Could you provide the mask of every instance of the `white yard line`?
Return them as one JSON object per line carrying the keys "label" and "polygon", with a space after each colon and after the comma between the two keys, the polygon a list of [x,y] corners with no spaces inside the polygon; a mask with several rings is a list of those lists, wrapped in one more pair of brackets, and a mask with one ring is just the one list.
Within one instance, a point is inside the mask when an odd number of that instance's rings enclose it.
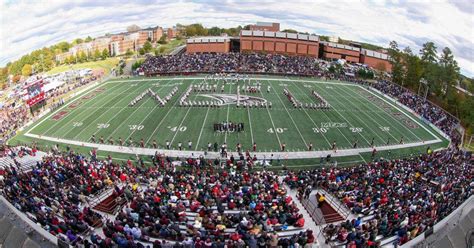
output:
{"label": "white yard line", "polygon": [[[354,127],[355,126],[351,124],[344,115],[343,115],[334,107],[333,106],[334,111],[342,117],[350,126]],[[369,145],[370,143],[361,132],[358,132],[359,136],[360,135]],[[376,133],[375,133],[382,141],[385,140]],[[336,98],[333,99],[339,103],[342,103]],[[326,92],[327,95],[327,91],[325,90],[321,90],[324,91]],[[363,124],[367,126],[365,123]]]}
{"label": "white yard line", "polygon": [[[134,111],[121,123],[126,123],[133,115],[134,113],[140,109],[141,108],[136,107]],[[113,138],[113,136],[117,131],[118,130],[121,128],[119,127],[115,129],[114,130],[111,134],[106,137],[108,138],[105,138],[105,141],[110,140],[108,139]],[[143,105],[147,103],[147,102],[153,98],[150,98],[152,97],[148,98],[141,104]],[[127,142],[127,141],[129,137],[126,137],[128,138],[122,141],[126,142]]]}
{"label": "white yard line", "polygon": [[[159,106],[160,106],[157,102],[151,111],[149,111],[149,112],[141,121],[138,125],[142,125],[143,123],[154,110]],[[129,139],[137,130],[136,128],[135,130],[133,130],[130,134],[125,140],[125,141]],[[163,89],[163,87],[162,87],[156,92],[155,92],[156,94],[162,91]],[[146,142],[145,145],[147,144]],[[151,96],[150,97],[151,99]],[[165,105],[166,107],[166,104]]]}
{"label": "white yard line", "polygon": [[196,143],[195,150],[197,150],[199,145],[199,144],[202,134],[204,127],[205,124],[207,119],[210,108],[211,107],[208,107],[206,113],[205,118],[202,125],[198,138],[197,142]]}
{"label": "white yard line", "polygon": [[[91,90],[84,94],[79,96],[68,104],[63,106],[55,111],[49,116],[45,118],[42,120],[32,128],[29,130],[32,130],[37,126],[48,119],[53,116],[61,110],[75,102],[80,99],[87,94],[91,93],[91,91],[96,89],[95,87],[91,89]],[[41,134],[43,135],[47,133],[52,129],[53,129],[62,122],[61,119],[60,119],[45,131]],[[92,106],[98,105],[98,104],[102,102],[102,99],[101,99],[97,101],[99,102],[91,102]],[[68,115],[71,115],[80,109],[74,108],[72,111],[68,112]],[[72,118],[72,119],[68,121],[64,124],[62,124],[62,127],[64,127],[76,118]],[[117,85],[112,88],[108,90],[110,90],[114,91],[117,89]],[[88,99],[91,100],[93,99]]]}
{"label": "white yard line", "polygon": [[253,132],[252,127],[251,117],[249,108],[247,108],[247,110],[249,121],[250,132],[251,136],[252,142],[251,144],[253,145],[255,141],[254,140]]}
{"label": "white yard line", "polygon": [[308,147],[308,145],[300,131],[293,118],[286,107],[286,106],[279,96],[279,92],[272,86],[270,86],[272,89],[274,94],[276,94],[276,95],[282,104],[283,104],[284,108],[289,116],[295,127],[299,134],[305,145],[305,147]]}
{"label": "white yard line", "polygon": [[[305,113],[309,118],[315,127],[319,127],[318,126],[314,121],[313,118],[309,115],[305,108],[303,108],[303,110]],[[327,142],[329,146],[330,147],[331,147],[331,143],[330,142],[322,132],[319,132],[320,135],[321,133],[321,135]],[[342,132],[341,133],[346,139],[350,144],[350,141],[346,138]],[[298,88],[299,91],[302,91],[297,85],[294,87]],[[325,112],[325,110],[317,110],[320,111]],[[305,95],[306,96],[305,94],[301,94],[301,95]],[[326,117],[329,117],[326,115],[325,113]],[[340,131],[339,128],[338,130]],[[329,118],[328,119],[329,121]]]}
{"label": "white yard line", "polygon": [[[279,147],[281,148],[282,144],[278,135],[278,131],[277,133],[275,125],[274,123],[270,112],[267,106],[266,108],[267,112],[269,116],[273,127],[274,133],[276,136],[279,143]],[[263,95],[263,94],[260,90],[260,94],[264,99],[265,97]]]}
{"label": "white yard line", "polygon": [[[109,112],[107,111],[102,111],[102,113],[88,124],[84,127],[83,127],[81,131],[76,134],[72,139],[76,139],[76,137],[80,135],[83,132],[90,126],[97,121],[101,117],[107,113]],[[85,118],[81,118],[84,120],[93,115],[94,113],[94,111],[90,111],[92,112],[87,116]],[[122,99],[118,101],[111,106],[113,107],[117,105],[121,102],[121,100],[125,100],[123,98]],[[128,88],[124,90],[124,91],[116,95],[121,95],[127,91],[128,90],[130,90],[130,88]],[[70,132],[74,130],[74,128],[70,130],[65,134],[62,136],[67,136]],[[137,91],[132,91],[132,92],[125,94],[127,96],[131,94],[136,92]],[[120,112],[125,108],[121,107],[122,110],[116,112]],[[94,134],[98,132],[98,131],[94,133]],[[104,123],[108,123],[108,120],[107,122]]]}
{"label": "white yard line", "polygon": [[[170,108],[166,114],[161,120],[152,133],[145,143],[149,143],[149,142],[152,138],[155,133],[158,129],[169,114],[177,104],[179,101],[179,97],[175,102],[171,108],[170,106]],[[183,81],[185,80],[181,78],[181,81]],[[194,80],[190,83],[193,84]],[[182,95],[178,96],[181,97],[181,96]],[[177,130],[178,132],[178,129]]]}
{"label": "white yard line", "polygon": [[[394,120],[400,124],[402,125],[400,126],[404,126],[402,122],[391,115],[389,114],[393,120]],[[422,139],[415,134],[415,133],[411,131],[411,129],[407,127],[408,131],[412,133],[417,139],[421,141]],[[382,111],[384,111],[381,107],[376,104],[374,104],[376,107]],[[366,90],[368,89],[361,87],[365,90],[371,93],[372,95],[373,93],[368,90]],[[398,109],[396,110],[403,113],[403,111],[399,111],[401,110],[395,107],[395,109]],[[356,91],[356,93],[363,97],[361,94]],[[391,106],[393,107],[394,106],[390,104],[390,106]],[[382,101],[386,102],[385,100]]]}
{"label": "white yard line", "polygon": [[[379,130],[374,131],[374,130],[371,125],[369,125],[358,115],[356,114],[352,116],[356,117],[366,128],[367,128],[378,137],[383,140],[385,139],[379,135],[377,131]],[[342,98],[344,98],[344,94],[343,96],[338,90],[333,91]],[[399,139],[389,132],[388,134],[395,140],[393,141],[399,141],[397,140]],[[350,106],[351,105],[357,109],[357,107],[352,101],[348,101]],[[362,135],[362,132],[359,132],[359,133],[367,142],[369,144],[371,143],[366,139],[364,135]],[[343,102],[339,101],[339,97],[333,98],[344,106]],[[379,127],[380,125],[380,124],[369,116],[370,115],[364,114],[370,117]]]}
{"label": "white yard line", "polygon": [[[228,104],[227,112],[226,123],[230,122],[229,121],[229,120],[230,104]],[[225,135],[224,143],[227,143],[227,136],[228,132],[226,130]],[[229,94],[233,93],[232,92],[232,84],[233,84],[231,81],[230,85]]]}

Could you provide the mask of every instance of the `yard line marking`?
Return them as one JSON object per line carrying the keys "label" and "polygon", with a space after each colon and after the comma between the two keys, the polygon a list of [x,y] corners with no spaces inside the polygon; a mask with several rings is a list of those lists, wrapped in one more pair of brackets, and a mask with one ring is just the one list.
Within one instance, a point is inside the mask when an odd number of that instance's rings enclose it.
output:
{"label": "yard line marking", "polygon": [[[382,100],[396,109],[400,112],[402,113],[413,121],[424,129],[439,141],[441,141],[438,136],[434,134],[417,120],[414,119],[411,115],[413,115],[412,113],[408,114],[404,111],[400,110],[399,106],[397,106],[390,102],[386,99],[384,98],[388,98],[395,102],[399,103],[401,105],[405,106],[397,100],[387,96],[382,97],[376,94],[375,93],[364,88],[359,85],[357,85],[358,87],[363,89],[367,91],[371,94]],[[434,127],[443,133],[445,133],[440,130],[435,126]]]}
{"label": "yard line marking", "polygon": [[[126,123],[128,120],[129,119],[133,116],[134,113],[140,109],[141,108],[136,107],[134,111],[121,123]],[[114,130],[111,134],[106,137],[108,138],[105,138],[105,142],[106,141],[113,137],[113,133],[114,135],[116,131],[120,129],[120,127],[119,127],[115,129]],[[152,99],[150,96],[149,98],[148,98],[140,104],[140,105],[144,105]],[[127,141],[127,139],[123,140],[124,143],[128,142]]]}
{"label": "yard line marking", "polygon": [[207,119],[210,108],[210,106],[208,106],[204,120],[201,128],[200,133],[198,137],[198,139],[196,143],[195,150],[197,150],[204,127],[205,124]]}
{"label": "yard line marking", "polygon": [[[379,113],[385,113],[389,115],[389,116],[403,127],[405,127],[410,132],[420,141],[422,140],[421,138],[417,136],[414,132],[412,132],[411,128],[407,127],[404,126],[402,122],[394,117],[389,113],[388,113],[382,109],[379,105],[375,104],[372,105],[374,105],[379,109],[382,111]],[[356,94],[360,95],[362,97],[366,100],[368,101],[364,96],[355,90]],[[404,133],[401,131],[400,131],[397,127],[397,131],[400,133]],[[379,116],[380,118],[380,114],[376,114]],[[362,103],[362,102],[360,99],[359,101]],[[398,108],[397,111],[399,111],[400,112]],[[370,104],[370,101],[369,102]]]}
{"label": "yard line marking", "polygon": [[[274,132],[275,131],[274,133],[276,136],[279,143],[279,148],[281,148],[282,144],[278,135],[278,132],[276,132],[276,128],[274,123],[270,112],[267,106],[266,108],[267,112],[270,118],[273,128]],[[260,90],[260,95],[264,98],[263,94]],[[254,79],[255,81],[257,80],[255,79]]]}
{"label": "yard line marking", "polygon": [[[227,114],[226,121],[228,124],[229,120],[230,104],[229,105],[228,103]],[[225,135],[224,143],[227,143],[227,133],[228,133],[226,130]],[[229,94],[233,93],[232,92],[232,82],[230,85]]]}
{"label": "yard line marking", "polygon": [[[340,113],[337,109],[334,109],[336,113],[340,115],[349,125],[354,126],[346,119],[348,118],[344,118],[346,117]],[[366,136],[363,136],[361,132],[358,132],[358,133],[366,142],[370,144],[370,142],[364,137]],[[336,98],[331,98],[333,99],[339,103],[342,103]],[[376,135],[383,141],[383,140],[385,140],[380,137],[381,136]],[[321,86],[321,91],[325,91],[327,94],[327,91],[322,89],[322,88]],[[345,104],[340,104],[343,105]]]}
{"label": "yard line marking", "polygon": [[[72,139],[76,139],[76,137],[80,135],[83,132],[90,126],[103,116],[103,115],[107,113],[107,111],[102,111],[102,113],[97,117],[89,123],[82,128],[81,131],[76,134]],[[125,97],[130,95],[133,93],[137,92],[138,90],[134,90],[126,94],[125,95],[121,100],[118,100],[114,105],[113,103],[112,108],[123,101]],[[94,113],[94,111],[90,111],[92,112],[87,116],[85,118],[81,118],[84,120],[93,115]],[[124,91],[116,95],[121,95],[127,91],[131,89],[129,87],[124,90]],[[74,128],[73,128],[65,134],[62,136],[66,136],[72,131],[74,131]],[[122,109],[121,111],[117,111],[117,113],[121,113],[124,108],[122,106],[121,110]],[[136,87],[140,89],[139,90],[142,89],[141,87]],[[107,109],[110,109],[111,107],[107,107]],[[111,120],[108,120],[108,121],[104,123],[107,123]],[[93,133],[95,134],[99,131],[97,131]]]}
{"label": "yard line marking", "polygon": [[[354,116],[361,121],[360,122],[364,124],[369,129],[377,136],[383,140],[385,140],[378,134],[378,130],[374,131],[374,130],[371,125],[368,125],[359,115],[350,113]],[[344,98],[344,95],[338,92],[340,91],[336,90],[335,89],[335,93],[339,95],[340,97]],[[350,105],[354,106],[357,110],[357,106],[352,102],[354,101],[348,101]],[[389,132],[388,134],[395,140],[393,141],[395,141],[399,140]],[[370,144],[370,142],[360,133],[369,144]],[[338,99],[339,98],[333,98],[337,101],[341,103]],[[375,121],[375,122],[379,127],[380,125],[379,123]],[[365,115],[370,117],[369,115],[365,114]]]}
{"label": "yard line marking", "polygon": [[[152,109],[141,121],[138,125],[142,125],[143,123],[148,117],[159,105],[158,102]],[[136,128],[135,130],[133,130],[130,134],[125,140],[125,141],[129,139],[137,130]],[[161,92],[164,88],[165,87],[160,87],[160,89],[154,93],[158,93]],[[170,81],[166,82],[166,84],[170,83],[168,82]],[[165,105],[166,107],[166,104]],[[146,143],[145,144],[146,146]]]}
{"label": "yard line marking", "polygon": [[[352,146],[352,143],[351,142],[343,132],[342,132],[340,127],[335,128],[338,130],[340,134],[344,137],[347,142],[348,142],[349,146]],[[322,112],[329,122],[332,122],[331,118],[329,116],[326,112],[326,111],[323,110]],[[298,84],[296,82],[295,86],[298,88]],[[335,109],[334,106],[331,108]],[[330,145],[331,147],[331,144]]]}
{"label": "yard line marking", "polygon": [[[168,111],[166,114],[161,120],[152,133],[145,143],[148,144],[149,142],[152,138],[155,133],[161,125],[168,115],[173,109],[179,101],[180,97],[181,99],[182,93],[173,105]],[[185,78],[180,78],[181,80],[181,82],[183,82]],[[190,83],[193,84],[195,80],[194,80]],[[187,89],[186,87],[185,91]],[[179,130],[179,129],[180,128],[176,129]]]}
{"label": "yard line marking", "polygon": [[[100,99],[97,101],[92,101],[94,99],[98,96],[104,94],[102,93],[107,92],[107,89],[99,94],[98,94],[93,98],[88,100],[92,100],[85,103],[85,104],[89,104],[93,106],[100,105],[98,104],[103,102],[101,101],[105,101],[109,99],[108,96],[103,97],[105,98]],[[68,126],[68,124],[77,119],[75,117],[60,126],[61,127],[56,130],[51,134],[52,136],[64,127]],[[61,119],[54,124],[47,130],[41,135],[43,135],[47,134],[50,130],[54,128],[58,125],[62,123]],[[118,84],[108,90],[112,90],[112,92],[113,92],[121,87],[117,86],[122,84]],[[74,108],[76,109],[74,109],[68,113],[68,116],[70,116],[74,113],[80,109]],[[75,99],[77,100],[83,97],[85,95],[82,95]],[[54,112],[56,113],[62,108],[61,108]],[[71,102],[67,105],[68,106],[73,102]],[[94,89],[90,89],[92,90],[87,93],[89,93]],[[43,119],[45,120],[49,118],[50,117]],[[79,115],[81,114],[80,112]]]}
{"label": "yard line marking", "polygon": [[[314,125],[316,128],[317,126],[317,125],[312,118],[308,113],[304,107],[303,110],[305,113],[309,118]],[[331,144],[324,134],[321,132],[319,132],[327,142],[330,147],[331,145]],[[302,91],[299,87],[295,84],[299,91]],[[300,94],[306,96],[306,93],[305,95],[303,91],[303,94]],[[323,111],[324,113],[324,110]]]}
{"label": "yard line marking", "polygon": [[[368,117],[371,121],[375,123],[379,126],[383,126],[376,120],[379,118],[374,118],[365,111],[361,111],[361,113],[362,113]],[[370,108],[370,106],[369,106],[360,100],[360,97],[354,97],[355,101],[357,101],[365,108]],[[400,129],[392,126],[390,126],[393,129],[397,131],[395,132],[402,136],[404,136],[402,131],[398,130]],[[387,133],[397,141],[398,139],[389,131],[390,132],[385,132]],[[384,117],[378,114],[376,115],[379,117],[381,118],[379,119],[385,119]],[[386,112],[385,113],[385,114],[390,116],[393,118],[391,114]],[[345,98],[342,93],[340,94],[342,98]],[[376,104],[372,104],[375,105],[378,107],[378,105]],[[377,127],[376,129],[375,127],[376,131],[378,131]],[[352,88],[351,91],[354,91]],[[387,123],[389,124],[391,125],[391,123]],[[357,92],[354,93],[358,94]],[[362,95],[359,96],[363,97]]]}
{"label": "yard line marking", "polygon": [[290,118],[292,121],[298,132],[306,147],[308,147],[308,146],[304,138],[296,124],[293,118],[286,107],[286,106],[282,100],[281,99],[279,95],[278,91],[276,91],[274,87],[273,86],[273,85],[270,86],[274,92],[277,96],[281,103],[283,104],[284,108],[290,117]]}
{"label": "yard line marking", "polygon": [[249,120],[249,124],[251,136],[252,142],[251,144],[253,145],[255,141],[254,142],[254,138],[252,128],[252,126],[251,117],[250,112],[248,107],[247,110]]}

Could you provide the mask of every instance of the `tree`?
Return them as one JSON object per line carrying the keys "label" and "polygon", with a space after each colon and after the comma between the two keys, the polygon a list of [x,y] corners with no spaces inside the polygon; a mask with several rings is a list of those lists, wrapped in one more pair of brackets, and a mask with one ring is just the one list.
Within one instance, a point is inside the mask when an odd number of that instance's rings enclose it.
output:
{"label": "tree", "polygon": [[283,30],[282,31],[282,32],[293,33],[298,33],[296,30],[292,29],[285,29]]}
{"label": "tree", "polygon": [[139,54],[142,55],[144,55],[146,53],[144,49],[142,48],[139,49]]}
{"label": "tree", "polygon": [[135,32],[141,29],[138,25],[133,24],[133,25],[128,26],[126,30],[128,31],[126,32]]}
{"label": "tree", "polygon": [[97,49],[94,51],[94,55],[93,56],[95,60],[99,60],[101,57],[101,51],[100,53],[99,49]]}
{"label": "tree", "polygon": [[158,43],[161,44],[167,44],[167,35],[165,34],[164,33],[160,39],[159,39]]}
{"label": "tree", "polygon": [[22,69],[22,75],[24,76],[28,76],[32,74],[32,66],[29,64],[25,64]]}
{"label": "tree", "polygon": [[105,60],[108,56],[109,58],[109,52],[105,47],[102,52],[102,59]]}
{"label": "tree", "polygon": [[421,59],[423,62],[432,63],[436,63],[437,61],[437,48],[433,42],[427,42],[425,43],[424,43],[421,50],[420,51]]}
{"label": "tree", "polygon": [[389,45],[388,54],[390,58],[390,62],[392,65],[392,81],[398,84],[403,85],[404,75],[405,74],[401,58],[401,52],[396,41],[391,41]]}
{"label": "tree", "polygon": [[143,49],[145,52],[146,53],[150,52],[152,49],[153,48],[151,42],[147,41],[146,41],[143,47]]}
{"label": "tree", "polygon": [[129,49],[128,48],[125,55],[128,56],[132,56],[133,55],[133,51],[132,51]]}
{"label": "tree", "polygon": [[459,71],[459,67],[456,60],[454,60],[454,57],[451,51],[448,47],[445,47],[442,51],[441,57],[439,59],[439,66],[440,64],[442,70],[441,77],[441,82],[443,86],[444,90],[444,97],[448,96],[448,91],[451,89],[458,79]]}
{"label": "tree", "polygon": [[83,39],[79,38],[75,39],[72,43],[73,46],[79,44],[83,43]]}
{"label": "tree", "polygon": [[85,38],[85,42],[91,42],[93,40],[90,36],[87,36],[86,40]]}
{"label": "tree", "polygon": [[83,51],[81,51],[79,55],[78,54],[79,60],[81,63],[88,61],[87,60],[87,56],[85,52]]}

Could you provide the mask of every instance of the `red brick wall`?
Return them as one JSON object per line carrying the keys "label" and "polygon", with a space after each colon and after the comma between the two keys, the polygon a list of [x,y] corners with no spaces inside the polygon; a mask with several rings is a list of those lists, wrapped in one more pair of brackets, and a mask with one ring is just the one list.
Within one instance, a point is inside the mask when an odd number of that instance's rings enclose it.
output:
{"label": "red brick wall", "polygon": [[361,55],[360,63],[362,63],[368,65],[368,66],[376,69],[385,68],[385,71],[390,72],[391,72],[392,67],[391,63],[387,60],[382,59],[378,58]]}
{"label": "red brick wall", "polygon": [[221,43],[188,43],[186,47],[186,51],[188,54],[197,53],[228,53],[230,50],[230,43],[228,42],[225,42]]}
{"label": "red brick wall", "polygon": [[240,36],[240,52],[259,52],[264,51],[270,53],[276,53],[294,55],[298,54],[301,55],[306,55],[310,56],[317,57],[319,53],[319,42],[282,38],[266,37],[244,36]]}

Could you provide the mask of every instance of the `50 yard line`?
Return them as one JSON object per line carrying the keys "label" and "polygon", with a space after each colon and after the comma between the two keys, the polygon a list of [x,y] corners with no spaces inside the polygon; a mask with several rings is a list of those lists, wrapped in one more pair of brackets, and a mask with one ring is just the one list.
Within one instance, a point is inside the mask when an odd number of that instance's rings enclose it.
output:
{"label": "50 yard line", "polygon": [[[226,123],[230,122],[229,121],[229,120],[230,104],[228,104],[227,112]],[[230,84],[229,94],[233,93],[232,92],[232,81]],[[227,133],[229,132],[225,132],[225,136],[224,143],[227,143]]]}

